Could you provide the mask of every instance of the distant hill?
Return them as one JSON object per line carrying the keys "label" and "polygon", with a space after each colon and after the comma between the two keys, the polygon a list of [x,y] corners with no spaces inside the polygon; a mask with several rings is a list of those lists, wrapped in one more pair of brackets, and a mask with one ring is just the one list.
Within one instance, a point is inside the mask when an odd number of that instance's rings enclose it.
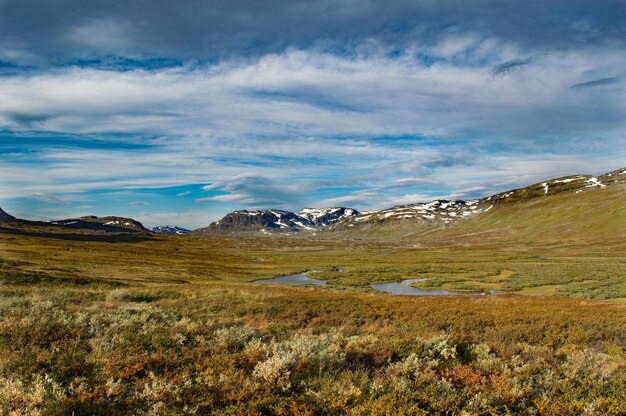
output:
{"label": "distant hill", "polygon": [[98,216],[86,216],[75,218],[51,221],[32,221],[13,217],[0,209],[0,222],[6,229],[21,230],[22,233],[28,232],[60,234],[67,233],[81,233],[126,234],[130,233],[145,234],[151,233],[140,222],[130,218],[114,216],[96,217]]}
{"label": "distant hill", "polygon": [[10,215],[0,208],[0,222],[8,222],[15,221],[16,219],[16,218]]}
{"label": "distant hill", "polygon": [[457,222],[491,210],[501,205],[509,205],[533,199],[565,193],[579,193],[591,189],[602,189],[612,185],[626,182],[626,169],[621,169],[596,177],[589,175],[574,175],[548,180],[522,188],[515,189],[500,193],[477,200],[467,201],[458,200],[454,201],[440,200],[427,203],[421,203],[402,205],[378,211],[367,212],[340,222],[334,229],[364,225],[369,223],[408,222],[422,222],[428,224],[448,224]]}
{"label": "distant hill", "polygon": [[[328,237],[346,237],[379,239],[414,238],[415,236],[456,227],[458,223],[470,228],[472,223],[483,230],[486,226],[484,218],[493,218],[494,213],[502,213],[505,207],[513,207],[540,201],[556,203],[576,202],[602,197],[598,194],[586,195],[582,199],[576,196],[595,190],[611,189],[619,197],[626,182],[626,169],[620,169],[597,177],[581,174],[551,179],[528,186],[503,192],[480,199],[468,201],[458,200],[438,200],[429,202],[401,205],[381,210],[360,213],[351,208],[304,209],[296,213],[280,210],[234,211],[209,226],[197,231],[210,234],[253,235],[300,234],[305,235],[313,233]],[[565,200],[552,197],[566,195]]]}
{"label": "distant hill", "polygon": [[100,230],[108,232],[149,232],[141,223],[131,218],[112,216],[99,217],[95,216],[84,216],[82,217],[55,221],[51,221],[50,224],[75,229]]}
{"label": "distant hill", "polygon": [[342,220],[360,214],[357,210],[351,208],[338,207],[322,209],[307,208],[297,213],[281,210],[234,211],[228,214],[218,221],[214,222],[208,227],[196,230],[201,233],[218,234],[261,234],[284,233],[294,233],[304,231],[310,231],[336,223]]}
{"label": "distant hill", "polygon": [[523,188],[511,190],[474,201],[436,201],[425,204],[412,204],[363,214],[349,219],[318,233],[318,237],[375,240],[422,246],[461,246],[484,245],[510,246],[537,244],[550,247],[575,246],[600,252],[626,250],[626,168],[596,177],[585,175],[576,175],[548,180]]}
{"label": "distant hill", "polygon": [[150,231],[161,234],[180,235],[186,234],[190,233],[190,230],[180,227],[169,225],[165,225],[161,226],[153,227]]}

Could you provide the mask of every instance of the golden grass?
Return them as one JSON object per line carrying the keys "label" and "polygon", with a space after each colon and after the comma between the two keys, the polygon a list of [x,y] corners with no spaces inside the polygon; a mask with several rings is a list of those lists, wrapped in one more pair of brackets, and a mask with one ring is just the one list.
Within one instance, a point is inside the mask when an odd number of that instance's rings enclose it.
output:
{"label": "golden grass", "polygon": [[[355,287],[367,289],[369,284],[411,278],[426,278],[417,285],[426,288],[443,288],[462,291],[491,290],[600,298],[626,297],[626,258],[617,254],[609,255],[564,253],[562,249],[556,253],[531,247],[522,248],[462,247],[420,248],[372,242],[316,240],[282,236],[277,238],[237,238],[186,236],[157,236],[150,240],[133,243],[121,242],[82,241],[0,234],[1,259],[6,264],[23,271],[34,271],[59,276],[128,281],[160,282],[249,281],[311,270],[319,271],[314,277],[326,280],[331,286],[340,288]],[[554,287],[553,292],[540,292],[538,287]]]}
{"label": "golden grass", "polygon": [[626,338],[626,306],[623,302],[516,296],[404,297],[313,288],[280,287],[245,283],[210,282],[186,284],[115,284],[90,280],[70,281],[44,275],[25,275],[4,269],[0,286],[0,414],[74,415],[313,414],[381,415],[386,414],[580,414],[592,411],[607,415],[620,415],[626,410]]}

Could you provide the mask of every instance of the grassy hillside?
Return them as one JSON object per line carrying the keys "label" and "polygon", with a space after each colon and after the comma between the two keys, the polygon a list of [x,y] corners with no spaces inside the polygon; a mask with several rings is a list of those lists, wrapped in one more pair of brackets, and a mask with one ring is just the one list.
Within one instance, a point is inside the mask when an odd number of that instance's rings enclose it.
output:
{"label": "grassy hillside", "polygon": [[579,249],[587,253],[601,254],[626,252],[626,185],[621,184],[601,189],[587,189],[578,193],[563,193],[537,198],[531,198],[497,206],[492,209],[473,218],[436,231],[431,234],[421,236],[421,239],[430,239],[435,244],[477,244],[481,245],[496,244],[500,245],[519,244],[544,247],[554,249],[564,248],[568,250]]}
{"label": "grassy hillside", "polygon": [[[0,415],[279,415],[392,414],[437,415],[463,414],[626,415],[626,282],[624,185],[616,184],[605,188],[517,198],[463,221],[441,227],[407,221],[369,224],[360,229],[306,236],[251,238],[191,235],[158,235],[66,229],[39,223],[6,221],[0,230]],[[417,277],[420,287],[476,292],[498,290],[510,292],[496,296],[418,297],[376,294],[368,284]],[[309,270],[329,284],[325,287],[287,287],[255,284],[250,281]]]}
{"label": "grassy hillside", "polygon": [[578,248],[583,252],[591,254],[623,253],[626,249],[626,185],[616,184],[605,188],[584,189],[579,192],[562,192],[549,195],[518,197],[513,196],[485,212],[448,224],[437,222],[391,220],[365,224],[351,228],[331,231],[321,234],[324,238],[341,238],[380,241],[420,245],[426,247],[457,246],[478,246],[510,249],[517,245],[527,247],[543,247],[550,250],[562,248],[570,252]]}

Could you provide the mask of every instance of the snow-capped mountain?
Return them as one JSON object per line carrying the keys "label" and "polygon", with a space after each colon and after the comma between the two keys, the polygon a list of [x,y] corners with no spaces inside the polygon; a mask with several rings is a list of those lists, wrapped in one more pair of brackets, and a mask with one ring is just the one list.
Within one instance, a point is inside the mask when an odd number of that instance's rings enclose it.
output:
{"label": "snow-capped mountain", "polygon": [[169,225],[165,225],[161,226],[157,226],[152,228],[151,231],[162,234],[175,234],[180,235],[187,234],[191,231],[190,230],[180,227]]}
{"label": "snow-capped mountain", "polygon": [[330,230],[356,226],[362,224],[406,221],[439,223],[444,225],[488,211],[501,204],[510,204],[534,198],[559,194],[565,192],[579,193],[589,189],[601,189],[611,184],[626,183],[626,169],[620,169],[597,177],[589,175],[575,175],[553,179],[523,188],[514,189],[477,200],[467,201],[458,200],[452,201],[444,200],[396,206],[386,209],[364,213],[339,222],[335,227],[330,227]]}
{"label": "snow-capped mountain", "polygon": [[511,204],[526,200],[568,192],[576,194],[591,189],[601,189],[609,185],[626,183],[626,169],[620,169],[597,177],[589,175],[575,175],[553,179],[522,188],[511,190],[480,199],[467,201],[459,200],[442,200],[402,205],[380,210],[360,213],[353,208],[306,208],[296,213],[280,210],[244,211],[234,211],[200,231],[210,233],[220,233],[251,234],[292,233],[302,231],[359,229],[359,225],[403,222],[437,226],[445,226],[489,211],[503,204]]}
{"label": "snow-capped mountain", "polygon": [[358,215],[358,211],[350,208],[337,207],[321,209],[307,208],[297,213],[281,210],[273,210],[235,211],[199,231],[211,233],[240,233],[257,232],[268,233],[277,232],[290,233],[308,230],[312,230],[332,224],[350,216]]}
{"label": "snow-capped mountain", "polygon": [[321,209],[315,208],[306,208],[298,212],[297,215],[308,220],[310,222],[316,226],[324,226],[338,222],[345,218],[351,217],[360,214],[357,210],[350,208],[336,207],[334,208],[325,208]]}
{"label": "snow-capped mountain", "polygon": [[[296,213],[282,210],[249,210],[234,211],[209,226],[196,231],[212,234],[254,235],[271,234],[286,234],[302,232],[316,233],[320,231],[349,231],[350,235],[363,231],[370,234],[383,230],[378,225],[396,224],[392,228],[401,230],[412,229],[436,229],[474,218],[486,218],[480,215],[484,213],[488,216],[497,212],[501,205],[510,205],[543,198],[557,197],[562,199],[579,194],[584,198],[587,192],[600,191],[592,195],[602,198],[604,188],[607,192],[617,189],[624,189],[626,182],[626,167],[599,176],[583,175],[574,175],[547,180],[529,186],[495,194],[484,198],[470,201],[454,200],[440,200],[395,206],[381,210],[359,213],[356,209],[342,207],[326,208],[305,208]],[[47,222],[23,220],[14,217],[0,209],[0,222],[5,226],[13,224],[28,226],[44,226],[56,229],[77,229],[82,233],[89,230],[99,233],[150,233],[140,222],[129,218],[114,216],[101,217],[89,216]],[[183,228],[168,225],[153,228],[151,232],[171,234],[184,234],[190,231]]]}
{"label": "snow-capped mountain", "polygon": [[477,200],[471,201],[467,201],[458,200],[454,201],[442,200],[431,201],[433,202],[409,204],[396,206],[378,211],[371,211],[347,219],[339,223],[338,226],[343,226],[352,227],[358,224],[376,222],[395,221],[400,220],[425,221],[432,222],[439,221],[444,223],[448,223],[482,212],[486,211],[489,207]]}

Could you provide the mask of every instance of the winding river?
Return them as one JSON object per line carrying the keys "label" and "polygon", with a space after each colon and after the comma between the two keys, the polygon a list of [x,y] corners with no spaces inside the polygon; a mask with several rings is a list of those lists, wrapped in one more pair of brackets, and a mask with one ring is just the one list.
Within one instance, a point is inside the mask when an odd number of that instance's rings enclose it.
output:
{"label": "winding river", "polygon": [[286,276],[282,276],[270,279],[255,280],[254,283],[269,284],[279,284],[302,285],[310,284],[317,285],[324,285],[327,283],[323,280],[313,279],[309,277],[304,273],[295,274]]}
{"label": "winding river", "polygon": [[429,296],[437,295],[442,296],[459,295],[478,294],[474,292],[456,292],[440,289],[420,289],[410,286],[410,284],[418,282],[424,279],[406,279],[399,282],[390,282],[370,285],[372,288],[389,294],[400,295]]}
{"label": "winding river", "polygon": [[[419,289],[409,285],[418,282],[424,279],[406,279],[399,282],[390,282],[370,285],[370,287],[379,291],[390,294],[397,295],[430,296],[443,296],[466,295],[480,294],[480,292],[457,292],[440,289]],[[267,279],[255,280],[254,283],[267,284],[310,285],[323,285],[327,284],[324,280],[314,279],[307,276],[306,273],[299,273],[297,274],[283,276]],[[498,293],[490,291],[489,295]]]}

